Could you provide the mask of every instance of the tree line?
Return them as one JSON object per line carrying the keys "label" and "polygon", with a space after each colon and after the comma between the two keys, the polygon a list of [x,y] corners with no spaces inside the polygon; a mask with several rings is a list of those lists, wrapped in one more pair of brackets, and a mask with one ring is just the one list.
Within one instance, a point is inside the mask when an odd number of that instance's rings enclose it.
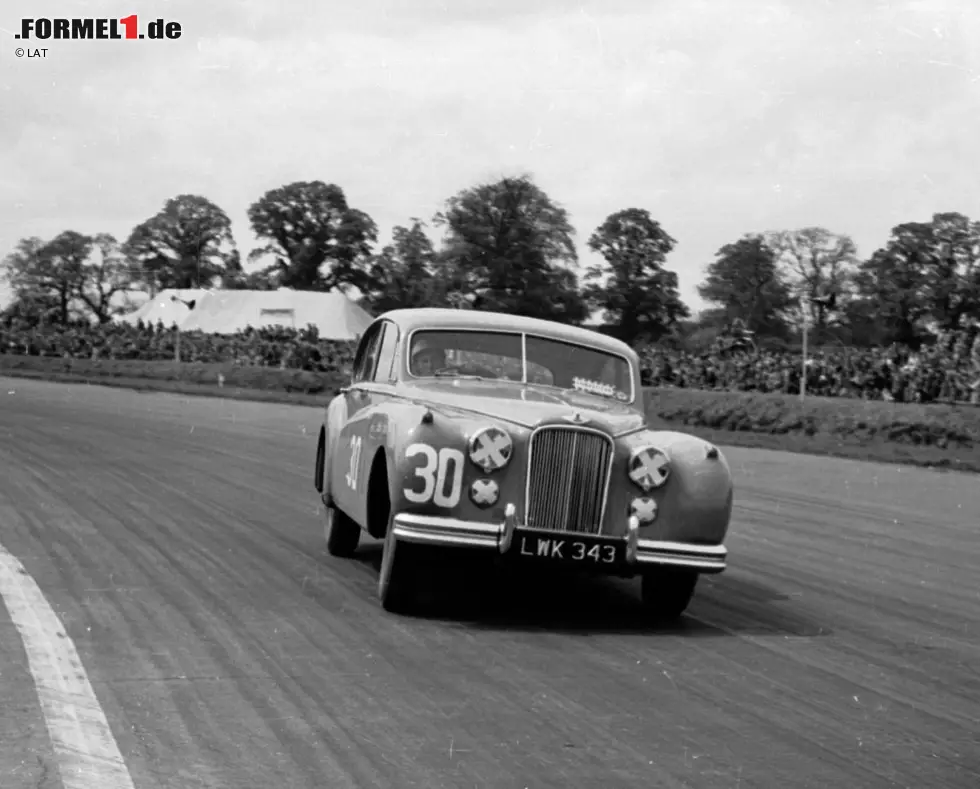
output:
{"label": "tree line", "polygon": [[[897,342],[915,346],[932,331],[961,329],[980,316],[980,224],[959,213],[937,213],[928,221],[897,224],[884,245],[862,261],[851,238],[820,227],[750,233],[721,247],[707,266],[698,294],[711,306],[694,320],[679,295],[677,275],[665,267],[677,242],[647,210],[633,207],[612,213],[591,233],[586,245],[604,261],[582,271],[568,212],[525,175],[472,186],[453,195],[428,223],[418,218],[393,229],[391,242],[378,249],[378,229],[369,214],[350,205],[342,188],[322,181],[294,182],[266,192],[247,209],[248,220],[261,245],[248,256],[259,268],[246,274],[227,213],[204,196],[185,194],[167,200],[159,212],[137,225],[122,243],[109,234],[86,235],[69,229],[52,239],[26,238],[0,263],[0,272],[16,297],[7,314],[46,314],[50,321],[65,323],[77,308],[103,323],[112,319],[122,293],[179,288],[276,289],[359,291],[364,305],[374,313],[397,307],[434,306],[494,310],[578,324],[599,310],[607,331],[629,342],[662,341],[708,344],[734,323],[753,333],[759,344],[784,345],[796,342],[805,315],[817,341],[866,347]],[[427,232],[430,226],[443,234],[437,246]]]}

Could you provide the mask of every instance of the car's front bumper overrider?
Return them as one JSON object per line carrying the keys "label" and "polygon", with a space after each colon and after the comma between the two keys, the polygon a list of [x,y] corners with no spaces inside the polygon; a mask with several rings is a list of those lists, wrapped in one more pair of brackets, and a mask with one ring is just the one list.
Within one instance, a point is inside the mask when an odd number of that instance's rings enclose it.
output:
{"label": "car's front bumper overrider", "polygon": [[[516,530],[522,527],[517,521],[515,505],[507,504],[503,521],[498,523],[469,521],[441,516],[400,513],[395,515],[393,523],[394,536],[402,541],[435,546],[489,549],[505,554],[510,550]],[[640,523],[633,515],[628,520],[626,537],[625,564],[637,571],[660,566],[694,570],[706,574],[720,573],[727,568],[727,548],[722,545],[708,545],[639,538]],[[562,536],[574,539],[577,534],[562,532]]]}

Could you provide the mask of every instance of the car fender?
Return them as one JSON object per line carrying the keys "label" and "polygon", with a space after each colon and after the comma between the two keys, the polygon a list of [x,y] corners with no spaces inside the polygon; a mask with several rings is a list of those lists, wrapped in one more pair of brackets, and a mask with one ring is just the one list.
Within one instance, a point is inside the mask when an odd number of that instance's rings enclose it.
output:
{"label": "car fender", "polygon": [[346,415],[334,433],[333,466],[328,471],[329,485],[338,507],[353,520],[375,536],[368,522],[368,499],[376,489],[379,456],[383,455],[389,472],[392,464],[391,448],[394,432],[393,427],[406,418],[403,414],[405,407],[391,400],[382,400],[359,410],[351,417]]}
{"label": "car fender", "polygon": [[347,420],[347,403],[343,395],[337,395],[328,404],[326,408],[321,433],[323,440],[323,461],[320,467],[321,481],[321,496],[325,503],[330,503],[332,499],[331,470],[336,463],[337,444],[338,438]]}
{"label": "car fender", "polygon": [[[457,413],[448,409],[444,410],[412,401],[389,401],[360,411],[349,425],[349,432],[353,430],[355,423],[362,423],[359,430],[364,436],[364,454],[369,460],[364,468],[374,470],[378,454],[384,450],[388,477],[388,490],[391,503],[401,511],[426,512],[434,509],[426,503],[414,502],[404,496],[405,487],[417,482],[420,490],[423,484],[419,470],[426,468],[426,461],[434,452],[438,469],[439,457],[446,449],[457,450],[463,470],[463,481],[481,474],[467,460],[467,446],[469,439],[477,430],[491,425],[505,430],[513,442],[515,452],[526,443],[526,431],[491,417]],[[519,484],[523,486],[523,476],[518,474]],[[510,466],[518,466],[514,457]],[[446,512],[443,506],[441,514],[459,514]],[[430,452],[419,447],[430,447]]]}
{"label": "car fender", "polygon": [[[473,521],[501,521],[506,502],[523,502],[523,448],[526,444],[526,432],[495,418],[458,413],[414,403],[392,405],[388,413],[390,427],[386,440],[389,480],[389,499],[393,512],[435,515]],[[477,431],[488,426],[495,426],[506,431],[511,438],[513,451],[510,463],[503,469],[487,473],[476,467],[468,458],[468,442]],[[493,507],[479,507],[470,499],[469,490],[474,480],[491,477],[499,485],[500,497]]]}
{"label": "car fender", "polygon": [[613,474],[620,475],[627,481],[617,489],[623,493],[612,505],[628,516],[631,499],[645,495],[628,477],[629,458],[634,450],[647,446],[655,447],[666,455],[670,464],[669,476],[664,484],[647,495],[657,503],[657,515],[653,523],[640,526],[640,538],[709,545],[722,545],[727,535],[733,510],[734,484],[729,464],[723,453],[714,445],[690,434],[668,431],[644,430],[621,440],[622,451]]}
{"label": "car fender", "polygon": [[[411,401],[391,405],[387,412],[389,429],[385,437],[390,501],[395,510],[417,509],[404,497],[404,489],[420,478],[417,470],[426,468],[426,455],[434,453],[437,460],[441,450],[450,447],[462,450],[462,431],[458,421],[430,407]],[[432,451],[419,449],[428,446]]]}
{"label": "car fender", "polygon": [[[384,537],[389,518],[381,518],[372,509],[378,500],[378,485],[388,486],[389,513],[402,512],[443,516],[475,521],[502,521],[507,502],[522,506],[527,432],[493,418],[441,409],[411,400],[387,399],[359,411],[336,430],[329,429],[332,462],[326,472],[325,487],[332,491],[335,504],[373,537]],[[469,498],[469,486],[477,479],[489,476],[468,460],[468,441],[480,428],[494,426],[505,429],[513,443],[513,453],[509,467],[489,474],[499,486],[500,498],[494,507],[479,507]],[[356,488],[352,489],[346,480],[351,467],[351,453],[344,451],[354,436],[361,438]],[[386,479],[376,478],[383,473]]]}

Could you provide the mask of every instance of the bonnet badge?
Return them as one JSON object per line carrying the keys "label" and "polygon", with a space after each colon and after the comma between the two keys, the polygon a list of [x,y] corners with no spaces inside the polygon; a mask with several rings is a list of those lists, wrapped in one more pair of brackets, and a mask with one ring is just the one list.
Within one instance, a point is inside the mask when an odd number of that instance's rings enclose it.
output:
{"label": "bonnet badge", "polygon": [[574,424],[581,425],[587,424],[589,420],[583,416],[581,412],[576,411],[570,416],[567,415],[563,417],[565,420]]}

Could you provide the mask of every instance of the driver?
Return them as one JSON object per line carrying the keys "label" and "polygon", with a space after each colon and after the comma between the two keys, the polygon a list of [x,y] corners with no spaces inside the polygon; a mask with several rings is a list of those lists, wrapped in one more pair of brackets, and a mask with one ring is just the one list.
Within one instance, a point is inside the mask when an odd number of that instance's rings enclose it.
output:
{"label": "driver", "polygon": [[414,343],[411,358],[411,371],[413,375],[420,377],[432,376],[436,371],[447,367],[445,350],[435,345],[432,341],[425,338],[421,338]]}

